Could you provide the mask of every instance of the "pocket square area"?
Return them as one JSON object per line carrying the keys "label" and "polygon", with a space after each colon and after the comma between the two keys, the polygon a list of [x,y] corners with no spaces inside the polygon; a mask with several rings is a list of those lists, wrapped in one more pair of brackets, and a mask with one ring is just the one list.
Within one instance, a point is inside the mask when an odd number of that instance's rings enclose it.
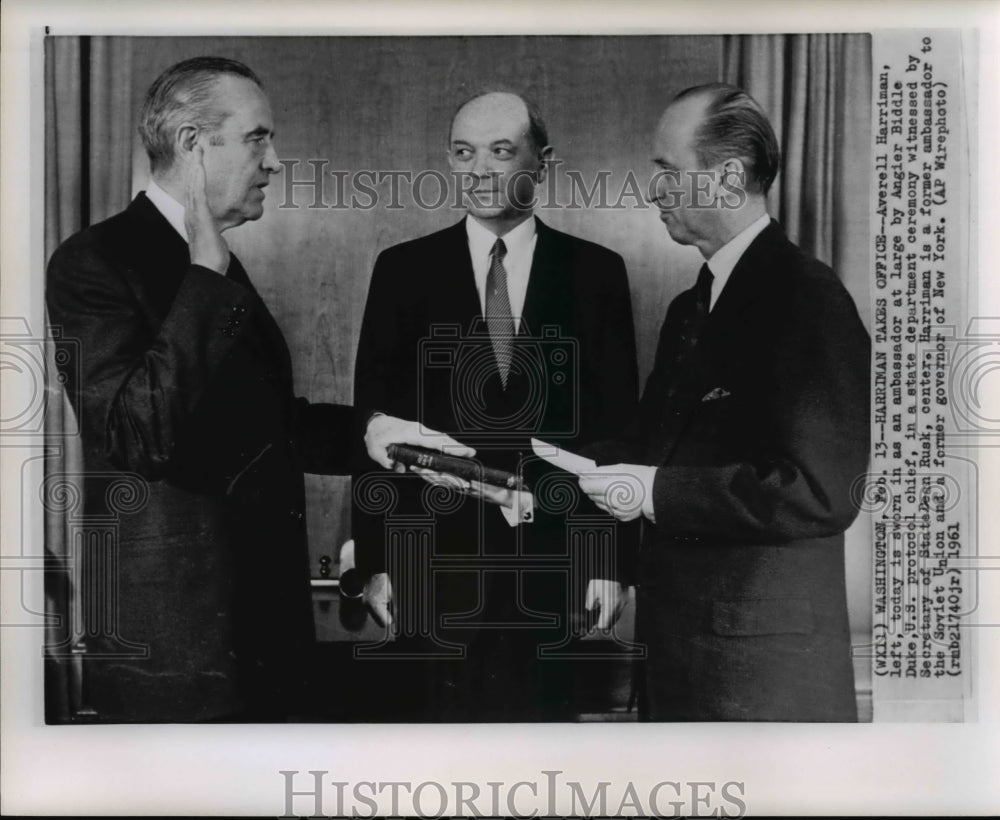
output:
{"label": "pocket square area", "polygon": [[730,396],[731,392],[723,387],[717,387],[707,393],[700,400],[704,402],[722,399]]}

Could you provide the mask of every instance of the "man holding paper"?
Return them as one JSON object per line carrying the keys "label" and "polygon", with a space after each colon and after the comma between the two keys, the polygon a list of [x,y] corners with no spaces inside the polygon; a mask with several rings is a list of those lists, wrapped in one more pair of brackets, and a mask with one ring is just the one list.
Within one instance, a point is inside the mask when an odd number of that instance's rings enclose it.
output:
{"label": "man holding paper", "polygon": [[[759,105],[740,89],[715,83],[683,92],[665,110],[655,135],[655,161],[661,171],[655,204],[672,239],[698,248],[705,259],[696,286],[677,297],[667,310],[652,371],[643,394],[638,425],[622,440],[588,450],[602,465],[579,479],[582,490],[619,520],[643,519],[644,533],[638,568],[637,638],[647,646],[648,658],[637,681],[641,716],[656,720],[738,720],[855,721],[856,711],[845,592],[843,534],[857,514],[851,488],[865,473],[869,447],[869,339],[846,289],[827,266],[803,254],[767,215],[765,195],[779,168],[776,136]],[[632,497],[608,491],[630,475]]]}
{"label": "man holding paper", "polygon": [[[565,474],[555,473],[530,450],[532,435],[571,449],[616,434],[634,414],[638,389],[630,295],[622,258],[608,249],[553,230],[533,216],[535,186],[544,179],[551,148],[538,110],[515,94],[496,92],[475,96],[458,108],[450,128],[448,158],[466,197],[468,216],[451,228],[384,250],[375,264],[362,328],[356,367],[355,402],[367,451],[355,474],[352,525],[360,571],[370,576],[365,595],[374,613],[393,625],[398,639],[387,650],[416,656],[398,669],[421,691],[402,719],[471,720],[555,720],[571,718],[572,680],[566,662],[542,653],[568,643],[572,611],[584,602],[586,581],[593,578],[588,601],[608,623],[621,595],[613,549],[627,542],[629,529],[607,522]],[[383,452],[405,432],[444,430],[464,445],[448,451],[524,479],[532,494],[468,479],[453,479],[418,464],[416,472],[386,473],[406,468]],[[574,560],[566,522],[582,511],[599,521],[610,550],[599,568]],[[441,483],[468,494],[441,492]],[[394,554],[392,544],[410,544]]]}

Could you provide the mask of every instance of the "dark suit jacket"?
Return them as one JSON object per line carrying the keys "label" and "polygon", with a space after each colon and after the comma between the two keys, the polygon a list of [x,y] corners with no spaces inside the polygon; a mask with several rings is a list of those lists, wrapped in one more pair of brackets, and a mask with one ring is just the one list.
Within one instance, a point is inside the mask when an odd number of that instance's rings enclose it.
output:
{"label": "dark suit jacket", "polygon": [[[506,391],[501,387],[475,283],[464,221],[442,231],[386,249],[376,261],[362,327],[355,373],[355,416],[363,426],[374,410],[417,421],[477,448],[477,458],[487,465],[523,471],[536,492],[536,516],[533,524],[510,528],[496,507],[469,499],[439,500],[417,476],[398,476],[379,470],[361,451],[358,462],[352,522],[359,568],[368,573],[386,569],[386,545],[394,539],[393,527],[425,527],[423,568],[431,557],[451,561],[452,573],[439,561],[432,580],[414,581],[415,571],[389,571],[402,612],[420,599],[419,611],[429,613],[437,638],[447,634],[463,646],[473,639],[475,630],[449,631],[441,617],[466,612],[470,623],[550,619],[549,626],[519,631],[538,643],[568,635],[570,608],[580,608],[585,575],[605,577],[619,572],[613,565],[570,572],[569,521],[584,529],[594,523],[608,537],[612,565],[616,548],[620,565],[628,565],[629,528],[617,526],[579,494],[575,480],[565,474],[553,474],[531,454],[530,436],[571,448],[620,432],[634,416],[638,387],[630,297],[623,259],[604,247],[558,232],[537,220],[537,238],[520,331],[515,344],[514,365]],[[493,555],[524,558],[503,565]],[[520,584],[519,605],[514,605],[514,583]]]}
{"label": "dark suit jacket", "polygon": [[856,718],[844,575],[843,533],[858,513],[851,488],[865,473],[869,449],[869,339],[846,289],[827,266],[801,253],[773,220],[744,253],[712,310],[694,349],[677,362],[679,318],[689,310],[695,291],[685,291],[671,304],[662,328],[655,363],[642,398],[640,432],[625,450],[604,449],[601,458],[659,465],[653,487],[656,525],[646,525],[640,561],[636,628],[650,655],[640,685],[646,716],[662,720],[753,720],[850,721]]}
{"label": "dark suit jacket", "polygon": [[[82,627],[91,631],[84,671],[85,697],[105,721],[184,721],[280,715],[285,697],[302,671],[312,634],[304,512],[303,472],[348,472],[351,408],[310,403],[293,397],[291,362],[281,333],[235,256],[225,277],[189,262],[188,246],[142,193],[125,211],[72,237],[58,248],[48,266],[47,299],[51,322],[79,344],[79,358],[62,363],[67,390],[81,426],[85,461],[85,526],[110,513],[115,516],[117,585],[108,604],[118,622],[110,629],[94,612]],[[108,488],[123,481],[131,483],[140,500],[122,509]],[[130,645],[146,646],[148,658],[126,657]]]}

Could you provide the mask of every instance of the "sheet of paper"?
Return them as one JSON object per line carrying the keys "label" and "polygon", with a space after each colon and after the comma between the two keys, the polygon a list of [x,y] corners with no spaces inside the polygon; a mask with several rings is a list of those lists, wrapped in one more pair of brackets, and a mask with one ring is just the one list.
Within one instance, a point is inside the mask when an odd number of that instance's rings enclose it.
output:
{"label": "sheet of paper", "polygon": [[577,475],[593,470],[597,466],[594,461],[532,437],[531,442],[534,454],[559,468]]}

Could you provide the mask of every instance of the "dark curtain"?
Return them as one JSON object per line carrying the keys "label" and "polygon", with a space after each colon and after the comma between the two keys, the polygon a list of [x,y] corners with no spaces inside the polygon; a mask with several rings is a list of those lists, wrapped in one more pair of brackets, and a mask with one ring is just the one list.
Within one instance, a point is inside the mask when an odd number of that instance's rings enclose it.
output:
{"label": "dark curtain", "polygon": [[[131,39],[104,37],[50,37],[45,40],[45,259],[49,258],[58,245],[75,232],[124,208],[130,199],[132,157]],[[79,658],[72,655],[74,587],[72,524],[80,515],[82,456],[72,409],[56,377],[54,337],[60,329],[51,327],[47,336],[46,434],[48,444],[45,477],[45,547],[48,561],[60,563],[67,571],[46,573],[46,596],[48,615],[46,678],[46,712],[48,721],[70,719],[81,707]]]}
{"label": "dark curtain", "polygon": [[732,35],[724,37],[723,79],[742,87],[763,105],[774,126],[782,149],[782,169],[769,196],[769,212],[782,223],[790,238],[811,254],[830,265],[841,276],[868,325],[869,252],[868,195],[870,152],[870,95],[871,91],[870,37],[866,34],[806,34],[798,35]]}

